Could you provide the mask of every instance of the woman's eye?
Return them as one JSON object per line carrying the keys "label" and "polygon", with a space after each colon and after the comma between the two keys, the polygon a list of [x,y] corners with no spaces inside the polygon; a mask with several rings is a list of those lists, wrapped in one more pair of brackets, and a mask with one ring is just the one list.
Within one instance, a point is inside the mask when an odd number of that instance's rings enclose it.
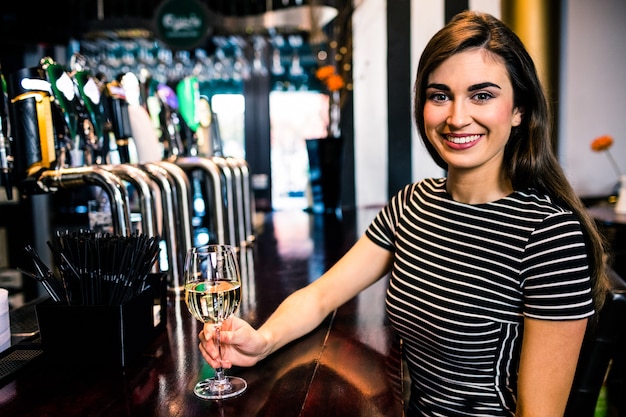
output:
{"label": "woman's eye", "polygon": [[481,102],[487,101],[493,97],[490,93],[485,92],[481,92],[479,93],[478,93],[473,96],[474,100]]}
{"label": "woman's eye", "polygon": [[447,100],[448,98],[446,94],[442,93],[432,93],[430,96],[430,100],[437,102],[443,102]]}

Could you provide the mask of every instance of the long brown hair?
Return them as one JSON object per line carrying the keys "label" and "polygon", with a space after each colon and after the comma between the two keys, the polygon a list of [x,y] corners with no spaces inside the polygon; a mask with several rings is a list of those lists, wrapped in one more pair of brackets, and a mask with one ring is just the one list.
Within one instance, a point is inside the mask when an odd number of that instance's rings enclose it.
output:
{"label": "long brown hair", "polygon": [[429,75],[445,60],[457,53],[478,48],[486,50],[502,59],[506,67],[514,91],[514,106],[523,110],[522,123],[513,128],[504,151],[504,167],[516,191],[531,188],[547,194],[559,204],[572,210],[580,220],[586,241],[595,307],[598,312],[602,306],[608,286],[606,266],[606,245],[584,205],[569,183],[554,153],[550,139],[552,121],[544,91],[542,87],[533,61],[518,36],[502,22],[489,14],[470,11],[465,11],[457,15],[429,41],[423,52],[419,62],[414,93],[414,116],[418,130],[423,142],[431,156],[440,167],[447,169],[447,165],[429,141],[425,132],[423,111],[426,99],[426,87]]}

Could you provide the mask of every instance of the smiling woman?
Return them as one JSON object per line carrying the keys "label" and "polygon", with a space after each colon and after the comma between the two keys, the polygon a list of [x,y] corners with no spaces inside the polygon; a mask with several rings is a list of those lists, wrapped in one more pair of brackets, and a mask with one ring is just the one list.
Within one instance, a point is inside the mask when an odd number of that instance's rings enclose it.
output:
{"label": "smiling woman", "polygon": [[[245,366],[256,365],[296,339],[308,336],[329,314],[378,281],[387,287],[385,307],[388,319],[401,341],[412,385],[407,416],[464,415],[529,415],[550,417],[564,413],[587,325],[601,307],[607,286],[603,243],[592,220],[568,183],[552,151],[547,103],[531,58],[517,36],[500,21],[484,13],[465,12],[458,15],[429,41],[420,60],[414,95],[415,117],[419,132],[433,158],[450,173],[446,178],[427,178],[405,186],[382,208],[358,241],[340,260],[307,286],[290,294],[260,328],[236,317],[229,319],[229,332],[222,332],[222,357],[229,364]],[[206,326],[200,336],[203,358],[214,367],[220,363],[211,328]]]}
{"label": "smiling woman", "polygon": [[[442,160],[446,163],[448,171],[448,191],[455,200],[471,204],[478,204],[496,200],[510,194],[513,190],[510,179],[502,175],[504,151],[510,137],[512,128],[520,125],[522,117],[520,109],[514,106],[513,88],[506,68],[502,59],[483,49],[470,49],[454,55],[444,61],[430,74],[426,87],[426,99],[423,112],[424,126],[429,142]],[[479,178],[482,186],[478,195],[474,189],[471,194],[467,194],[467,180],[471,178]],[[453,188],[461,174],[464,178],[462,189]],[[473,68],[471,72],[464,69]]]}

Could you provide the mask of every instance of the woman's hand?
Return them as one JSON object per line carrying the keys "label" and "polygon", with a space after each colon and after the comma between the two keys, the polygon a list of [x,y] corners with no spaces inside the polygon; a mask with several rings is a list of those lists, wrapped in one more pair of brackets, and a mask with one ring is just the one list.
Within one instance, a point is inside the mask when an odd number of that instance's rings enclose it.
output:
{"label": "woman's hand", "polygon": [[220,334],[221,338],[221,347],[222,363],[218,362],[219,354],[217,346],[215,342],[215,327],[211,324],[207,323],[199,334],[200,341],[199,346],[202,355],[209,365],[213,367],[218,367],[229,368],[234,365],[239,366],[252,366],[262,359],[267,355],[268,344],[264,337],[259,332],[254,329],[245,321],[237,317],[233,316],[223,322]]}

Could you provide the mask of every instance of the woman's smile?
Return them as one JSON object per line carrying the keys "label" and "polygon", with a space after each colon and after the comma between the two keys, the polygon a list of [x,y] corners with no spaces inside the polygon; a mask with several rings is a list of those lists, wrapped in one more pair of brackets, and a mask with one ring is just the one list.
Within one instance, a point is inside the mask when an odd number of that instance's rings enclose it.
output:
{"label": "woman's smile", "polygon": [[473,146],[484,136],[481,134],[444,134],[443,136],[449,146],[454,149],[465,149]]}

